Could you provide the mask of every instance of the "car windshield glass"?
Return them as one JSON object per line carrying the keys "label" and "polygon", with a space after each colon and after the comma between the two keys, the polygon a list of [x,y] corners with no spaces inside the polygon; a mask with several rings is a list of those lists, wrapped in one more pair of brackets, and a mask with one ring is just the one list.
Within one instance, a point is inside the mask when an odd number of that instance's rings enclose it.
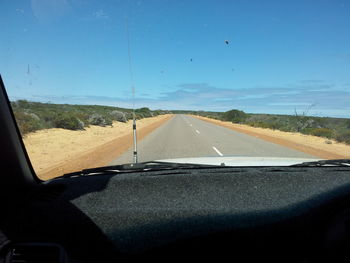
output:
{"label": "car windshield glass", "polygon": [[168,163],[184,163],[227,166],[286,166],[332,159],[350,159],[350,2],[341,0],[251,1],[209,0],[205,1],[169,0],[102,1],[92,0],[6,0],[0,2],[0,70],[25,147],[37,176],[44,180],[91,168],[140,162],[161,161]]}

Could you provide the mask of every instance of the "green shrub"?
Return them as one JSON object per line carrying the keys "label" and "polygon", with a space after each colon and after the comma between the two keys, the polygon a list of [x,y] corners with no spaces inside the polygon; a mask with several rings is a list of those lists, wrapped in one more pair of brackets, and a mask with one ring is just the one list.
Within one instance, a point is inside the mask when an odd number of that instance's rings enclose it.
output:
{"label": "green shrub", "polygon": [[345,126],[346,124],[346,128],[350,129],[350,120],[347,120]]}
{"label": "green shrub", "polygon": [[94,125],[100,126],[104,127],[108,125],[112,125],[112,118],[109,116],[103,116],[100,114],[95,113],[91,115],[90,115],[88,119],[89,124]]}
{"label": "green shrub", "polygon": [[153,115],[150,109],[146,107],[138,109],[135,110],[136,117],[137,119],[140,118],[153,117]]}
{"label": "green shrub", "polygon": [[135,117],[137,121],[138,120],[145,118],[144,114],[140,113],[135,113]]}
{"label": "green shrub", "polygon": [[127,122],[127,119],[125,113],[120,111],[114,110],[113,111],[109,113],[112,119],[120,122],[125,122],[123,123]]}
{"label": "green shrub", "polygon": [[59,128],[67,129],[72,130],[83,130],[84,128],[84,123],[76,117],[75,116],[65,115],[57,115],[54,121],[54,127]]}
{"label": "green shrub", "polygon": [[324,128],[307,128],[303,130],[302,129],[302,134],[303,133],[307,134],[321,137],[332,138],[334,131],[332,129]]}
{"label": "green shrub", "polygon": [[105,126],[112,126],[113,122],[112,124],[112,119],[109,117],[105,117]]}
{"label": "green shrub", "polygon": [[29,132],[33,132],[37,130],[42,129],[42,124],[40,120],[37,115],[33,114],[29,114],[24,112],[20,112],[16,111],[14,113],[17,124],[22,135],[29,133]]}
{"label": "green shrub", "polygon": [[102,126],[106,126],[107,124],[106,120],[102,115],[94,113],[90,116],[89,117],[88,122],[89,120],[89,124],[93,125]]}
{"label": "green shrub", "polygon": [[129,120],[133,119],[133,113],[131,112],[126,112],[125,115],[126,119]]}
{"label": "green shrub", "polygon": [[16,103],[18,107],[23,108],[28,108],[30,106],[30,102],[29,102],[26,100],[17,100]]}
{"label": "green shrub", "polygon": [[258,127],[262,128],[275,129],[287,131],[288,130],[284,127],[283,127],[281,123],[273,122],[247,122],[246,124],[253,127]]}
{"label": "green shrub", "polygon": [[336,140],[340,142],[343,142],[347,144],[350,144],[350,131],[346,131],[346,132],[341,133],[336,136]]}
{"label": "green shrub", "polygon": [[234,109],[226,112],[222,115],[222,119],[225,121],[230,121],[236,123],[241,123],[245,121],[245,120],[248,116],[248,114],[244,113],[245,112],[238,110]]}
{"label": "green shrub", "polygon": [[253,127],[258,127],[257,124],[257,122],[255,122],[249,121],[251,122],[247,122],[246,124]]}

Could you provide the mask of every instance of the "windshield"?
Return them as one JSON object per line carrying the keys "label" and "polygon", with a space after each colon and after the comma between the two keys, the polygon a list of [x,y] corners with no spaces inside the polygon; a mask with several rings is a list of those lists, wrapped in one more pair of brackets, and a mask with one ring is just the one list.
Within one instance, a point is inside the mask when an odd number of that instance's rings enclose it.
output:
{"label": "windshield", "polygon": [[228,163],[262,165],[266,162],[285,165],[312,160],[350,158],[350,2],[341,0],[259,1],[196,1],[180,0],[172,1],[156,0],[152,1],[12,0],[5,0],[0,3],[0,70],[22,138],[37,176],[44,180],[83,169],[109,165],[162,160],[166,161],[217,164]]}

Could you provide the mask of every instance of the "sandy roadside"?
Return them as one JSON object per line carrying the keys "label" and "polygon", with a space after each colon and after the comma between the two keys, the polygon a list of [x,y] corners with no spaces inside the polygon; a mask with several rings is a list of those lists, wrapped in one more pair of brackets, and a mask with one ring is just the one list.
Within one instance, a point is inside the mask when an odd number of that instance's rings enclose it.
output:
{"label": "sandy roadside", "polygon": [[[27,135],[23,140],[33,167],[39,178],[45,180],[59,176],[65,173],[71,172],[87,168],[102,166],[106,165],[124,152],[132,146],[132,120],[126,123],[114,122],[112,127],[107,127],[91,126],[82,131],[74,131],[58,128],[41,130]],[[163,115],[144,119],[137,121],[138,137],[139,140],[160,126],[172,117],[172,115]]]}
{"label": "sandy roadside", "polygon": [[276,130],[261,128],[252,127],[247,125],[237,124],[230,122],[226,122],[212,119],[204,117],[196,116],[192,115],[192,116],[205,121],[218,125],[262,139],[277,144],[309,154],[310,154],[323,159],[333,159],[350,158],[350,145],[345,144],[337,142],[334,140],[327,140],[332,142],[330,144],[325,143],[327,139],[315,136],[300,134],[301,133],[285,132]]}

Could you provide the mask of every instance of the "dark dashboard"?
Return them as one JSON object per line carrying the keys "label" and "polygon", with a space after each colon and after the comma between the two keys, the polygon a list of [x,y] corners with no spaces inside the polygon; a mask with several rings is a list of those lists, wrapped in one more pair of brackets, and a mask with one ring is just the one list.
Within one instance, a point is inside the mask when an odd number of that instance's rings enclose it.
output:
{"label": "dark dashboard", "polygon": [[274,167],[236,168],[224,167],[220,168],[156,171],[110,175],[87,176],[59,179],[44,182],[18,199],[16,203],[2,210],[1,229],[11,244],[56,244],[65,252],[68,262],[86,262],[127,261],[146,259],[157,261],[171,259],[206,259],[210,258],[223,259],[228,256],[243,261],[267,260],[271,262],[345,262],[348,258],[350,210],[349,211],[350,175],[350,167]]}

